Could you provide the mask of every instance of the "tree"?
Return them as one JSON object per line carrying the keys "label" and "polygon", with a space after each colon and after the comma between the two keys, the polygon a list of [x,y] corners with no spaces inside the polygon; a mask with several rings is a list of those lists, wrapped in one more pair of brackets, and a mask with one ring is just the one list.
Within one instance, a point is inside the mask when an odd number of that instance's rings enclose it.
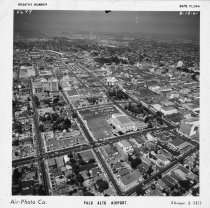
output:
{"label": "tree", "polygon": [[190,186],[190,181],[188,180],[179,180],[178,183],[179,183],[181,187],[185,188],[186,191],[189,190]]}
{"label": "tree", "polygon": [[151,117],[150,116],[146,116],[145,120],[144,121],[145,123],[149,123],[151,119]]}
{"label": "tree", "polygon": [[42,123],[40,126],[39,124],[39,129],[42,133],[43,132],[45,131],[44,126]]}
{"label": "tree", "polygon": [[39,119],[39,120],[43,122],[47,120],[46,119],[44,116],[40,116]]}
{"label": "tree", "polygon": [[75,178],[80,184],[84,182],[84,179],[82,175],[81,174],[77,174]]}
{"label": "tree", "polygon": [[149,121],[148,126],[148,128],[153,128],[153,125],[151,121]]}
{"label": "tree", "polygon": [[37,108],[38,106],[39,108],[40,104],[39,100],[37,96],[33,96],[33,100]]}
{"label": "tree", "polygon": [[176,189],[180,188],[179,187],[177,183],[174,185],[175,190]]}
{"label": "tree", "polygon": [[132,105],[130,101],[128,105],[128,110],[131,111],[132,107]]}
{"label": "tree", "polygon": [[18,132],[16,133],[22,134],[22,126],[21,122],[17,121],[15,121],[13,125],[13,129],[14,129]]}
{"label": "tree", "polygon": [[142,163],[142,160],[138,157],[132,160],[131,161],[131,167],[134,169],[136,169],[137,166]]}
{"label": "tree", "polygon": [[195,188],[192,189],[192,194],[193,196],[197,196],[199,193],[199,187]]}
{"label": "tree", "polygon": [[151,187],[152,190],[155,190],[156,189],[156,185],[154,184],[152,184]]}
{"label": "tree", "polygon": [[58,120],[59,116],[57,113],[53,113],[52,115],[51,113],[51,120],[54,121]]}
{"label": "tree", "polygon": [[145,175],[142,177],[146,180],[148,178],[147,175]]}
{"label": "tree", "polygon": [[171,186],[170,191],[174,191],[174,186]]}
{"label": "tree", "polygon": [[197,74],[192,74],[191,77],[194,81],[198,81],[196,75]]}
{"label": "tree", "polygon": [[92,158],[87,162],[90,163],[95,163],[96,162],[94,158]]}
{"label": "tree", "polygon": [[91,192],[85,192],[84,195],[87,196],[94,196],[96,195]]}
{"label": "tree", "polygon": [[64,121],[64,125],[68,127],[66,128],[71,128],[71,123],[70,119],[66,118]]}
{"label": "tree", "polygon": [[163,113],[162,115],[162,112],[158,111],[156,113],[156,118],[161,117],[162,117]]}
{"label": "tree", "polygon": [[77,153],[77,157],[80,159],[82,159],[82,157],[80,153]]}
{"label": "tree", "polygon": [[147,172],[148,176],[149,174],[150,176],[153,171],[152,165],[151,164]]}
{"label": "tree", "polygon": [[118,135],[123,135],[123,132],[121,131],[117,132],[120,134]]}
{"label": "tree", "polygon": [[[128,157],[128,161],[132,161],[133,159],[131,155],[129,153]],[[112,163],[112,165],[113,165],[113,164]]]}
{"label": "tree", "polygon": [[69,158],[73,158],[73,154],[71,153],[69,153],[68,156]]}
{"label": "tree", "polygon": [[178,189],[176,189],[172,192],[172,196],[180,196],[180,193]]}
{"label": "tree", "polygon": [[182,195],[186,193],[186,189],[184,187],[180,187],[179,189],[180,195]]}
{"label": "tree", "polygon": [[141,196],[139,195],[143,196],[145,194],[145,190],[141,187],[139,188],[138,188],[136,192],[137,196]]}
{"label": "tree", "polygon": [[68,186],[69,185],[73,185],[75,182],[75,180],[73,179],[71,179],[67,181]]}
{"label": "tree", "polygon": [[165,193],[166,195],[166,190],[164,189],[163,188],[162,193]]}
{"label": "tree", "polygon": [[82,159],[80,159],[79,162],[80,165],[85,165],[87,163]]}
{"label": "tree", "polygon": [[72,116],[73,118],[77,118],[77,114],[74,110]]}
{"label": "tree", "polygon": [[39,195],[46,195],[46,192],[42,184],[41,186],[40,184],[38,192]]}
{"label": "tree", "polygon": [[105,181],[101,179],[100,179],[96,181],[96,183],[98,187],[98,191],[101,193],[105,190],[109,188],[109,184]]}
{"label": "tree", "polygon": [[160,125],[164,125],[163,124],[162,118],[158,117],[156,118]]}
{"label": "tree", "polygon": [[54,104],[57,104],[60,99],[58,98],[60,97],[56,97],[53,101]]}
{"label": "tree", "polygon": [[75,159],[71,158],[70,161],[71,164],[76,164],[77,161]]}
{"label": "tree", "polygon": [[19,144],[19,140],[16,140],[12,141],[12,146],[18,146]]}
{"label": "tree", "polygon": [[17,183],[19,179],[22,175],[21,172],[19,172],[18,168],[15,168],[13,172],[13,178],[15,185]]}

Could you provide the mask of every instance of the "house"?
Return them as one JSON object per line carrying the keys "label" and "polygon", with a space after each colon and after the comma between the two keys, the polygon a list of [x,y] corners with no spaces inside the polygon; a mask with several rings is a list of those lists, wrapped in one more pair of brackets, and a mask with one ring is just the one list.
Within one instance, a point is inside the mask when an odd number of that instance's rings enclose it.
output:
{"label": "house", "polygon": [[71,159],[67,156],[69,155],[64,155],[63,159],[64,159],[65,164]]}
{"label": "house", "polygon": [[57,167],[60,168],[64,166],[64,161],[63,157],[57,157],[56,159]]}
{"label": "house", "polygon": [[94,167],[96,168],[93,168],[89,171],[94,179],[96,177],[99,176],[102,172],[102,170],[98,167]]}
{"label": "house", "polygon": [[165,183],[160,179],[157,179],[159,180],[155,183],[160,190],[162,190],[166,188],[167,187]]}
{"label": "house", "polygon": [[157,138],[150,133],[147,133],[146,136],[147,140],[152,142],[153,141],[157,141]]}
{"label": "house", "polygon": [[160,154],[156,154],[157,160],[157,162],[159,162],[163,163],[164,166],[168,165],[170,162],[170,161],[166,159],[164,155]]}
{"label": "house", "polygon": [[177,170],[174,170],[175,175],[176,173],[183,181],[186,177],[186,174],[179,169],[175,169]]}
{"label": "house", "polygon": [[160,190],[156,188],[155,190],[150,189],[149,192],[146,193],[145,196],[163,196],[163,194]]}
{"label": "house", "polygon": [[52,158],[51,158],[49,159],[48,160],[48,165],[49,167],[56,166],[56,160]]}
{"label": "house", "polygon": [[79,153],[84,161],[87,162],[91,159],[95,159],[95,158],[92,152],[90,151],[84,151]]}
{"label": "house", "polygon": [[133,152],[133,148],[131,144],[125,140],[122,140],[116,144],[116,147],[119,147],[123,150],[125,154],[128,154]]}
{"label": "house", "polygon": [[162,180],[166,185],[169,189],[170,188],[176,184],[176,182],[173,178],[168,175],[167,175],[163,177]]}

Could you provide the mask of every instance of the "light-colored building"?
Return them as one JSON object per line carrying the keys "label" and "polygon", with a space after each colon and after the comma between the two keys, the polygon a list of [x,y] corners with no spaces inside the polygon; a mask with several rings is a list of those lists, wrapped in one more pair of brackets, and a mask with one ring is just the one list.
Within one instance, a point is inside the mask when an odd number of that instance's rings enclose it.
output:
{"label": "light-colored building", "polygon": [[123,150],[125,153],[126,154],[132,153],[133,149],[132,145],[125,140],[122,140],[116,144],[118,144],[118,148],[119,146],[122,150],[123,148]]}
{"label": "light-colored building", "polygon": [[50,91],[55,91],[53,92],[58,91],[59,91],[59,89],[58,80],[54,78],[50,78],[52,79],[49,79],[49,83]]}
{"label": "light-colored building", "polygon": [[34,66],[21,66],[20,69],[20,75],[19,73],[20,78],[27,78],[35,76],[35,71],[33,67]]}
{"label": "light-colored building", "polygon": [[48,79],[43,78],[40,80],[42,84],[43,91],[52,91],[50,92],[55,91],[59,91],[58,80],[56,78],[52,78]]}
{"label": "light-colored building", "polygon": [[184,62],[180,61],[177,63],[177,67],[181,67],[179,68],[183,67],[183,63]]}
{"label": "light-colored building", "polygon": [[167,106],[166,108],[165,106],[161,108],[161,112],[165,115],[169,115],[178,113],[178,110],[175,108],[171,106]]}
{"label": "light-colored building", "polygon": [[146,136],[147,140],[150,141],[157,141],[157,138],[152,135],[153,134],[147,133]]}
{"label": "light-colored building", "polygon": [[107,80],[106,81],[107,85],[116,85],[117,83],[117,81],[115,77],[107,77]]}
{"label": "light-colored building", "polygon": [[108,123],[118,130],[119,131],[121,131],[123,133],[130,131],[137,131],[137,126],[135,122],[134,122],[124,114],[114,114],[111,116],[112,117],[108,119]]}
{"label": "light-colored building", "polygon": [[197,118],[189,118],[191,119],[182,120],[180,126],[179,132],[184,135],[188,137],[190,137],[198,133],[200,125],[199,123],[199,119]]}

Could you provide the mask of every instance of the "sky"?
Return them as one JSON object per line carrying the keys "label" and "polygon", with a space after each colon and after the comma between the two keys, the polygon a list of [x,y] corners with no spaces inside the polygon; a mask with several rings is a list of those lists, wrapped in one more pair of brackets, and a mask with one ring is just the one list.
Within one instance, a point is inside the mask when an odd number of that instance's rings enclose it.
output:
{"label": "sky", "polygon": [[31,14],[18,14],[14,12],[14,32],[27,31],[35,30],[43,32],[47,30],[57,31],[64,32],[77,32],[104,33],[102,32],[111,33],[133,33],[141,35],[171,35],[188,39],[199,39],[200,29],[200,15],[180,15],[178,11],[177,12],[155,11],[113,11],[109,13],[105,13],[104,11],[71,11],[55,10],[57,11],[49,10],[33,10]]}

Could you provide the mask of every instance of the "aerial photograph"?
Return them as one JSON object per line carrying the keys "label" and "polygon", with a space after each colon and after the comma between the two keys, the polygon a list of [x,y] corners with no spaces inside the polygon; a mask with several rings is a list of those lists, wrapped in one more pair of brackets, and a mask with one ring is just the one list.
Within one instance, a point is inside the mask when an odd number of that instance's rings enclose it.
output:
{"label": "aerial photograph", "polygon": [[12,124],[12,169],[11,178],[12,184],[11,191],[12,195],[63,196],[200,196],[199,162],[200,96],[200,12],[156,11],[122,11],[42,10],[24,11],[14,10],[13,49]]}

